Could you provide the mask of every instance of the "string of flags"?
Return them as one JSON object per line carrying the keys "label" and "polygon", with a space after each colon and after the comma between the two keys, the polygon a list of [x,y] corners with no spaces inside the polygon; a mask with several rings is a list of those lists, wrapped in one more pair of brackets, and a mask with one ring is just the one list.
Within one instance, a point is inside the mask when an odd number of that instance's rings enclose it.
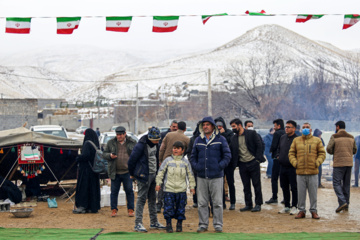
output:
{"label": "string of flags", "polygon": [[[174,32],[177,28],[180,16],[153,16],[153,32]],[[29,18],[6,18],[6,33],[25,34],[29,34],[31,25],[31,17]],[[123,32],[128,32],[130,28],[133,16],[115,16],[113,17],[106,17],[106,31]],[[57,34],[72,34],[74,30],[78,29],[82,17],[56,17],[57,25]],[[290,16],[295,14],[268,14],[263,10],[259,12],[254,12],[246,11],[245,14],[230,14],[225,13],[209,15],[202,15],[201,18],[204,25],[211,17],[220,16]],[[343,29],[348,29],[360,21],[360,14],[346,14],[344,17]],[[296,22],[299,23],[304,23],[310,20],[319,19],[326,15],[341,15],[339,14],[326,14],[320,15],[300,14],[296,14]],[[140,18],[144,16],[136,16]]]}

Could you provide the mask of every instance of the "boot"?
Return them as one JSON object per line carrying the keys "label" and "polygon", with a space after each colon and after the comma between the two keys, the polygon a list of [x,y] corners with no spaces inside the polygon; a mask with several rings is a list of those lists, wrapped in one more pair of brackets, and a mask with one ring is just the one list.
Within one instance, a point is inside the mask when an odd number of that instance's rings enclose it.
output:
{"label": "boot", "polygon": [[182,232],[182,221],[178,221],[176,227],[176,232]]}
{"label": "boot", "polygon": [[173,233],[172,223],[171,225],[171,223],[167,223],[166,228],[166,232],[169,233]]}

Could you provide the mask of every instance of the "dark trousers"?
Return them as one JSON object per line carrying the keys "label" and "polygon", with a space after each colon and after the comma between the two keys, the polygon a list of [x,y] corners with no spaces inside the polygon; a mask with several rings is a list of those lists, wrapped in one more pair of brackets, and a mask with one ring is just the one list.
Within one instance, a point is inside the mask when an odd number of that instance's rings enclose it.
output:
{"label": "dark trousers", "polygon": [[271,177],[272,191],[272,197],[273,199],[277,199],[278,189],[278,182],[280,171],[280,167],[279,160],[275,159],[273,161],[272,173]]}
{"label": "dark trousers", "polygon": [[322,165],[320,165],[318,169],[319,169],[318,180],[318,184],[320,187],[321,183],[322,171]]}
{"label": "dark trousers", "polygon": [[169,192],[164,192],[164,217],[167,221],[172,219],[173,218],[177,219],[178,220],[184,220],[186,219],[185,214],[185,208],[187,201],[187,197],[186,192],[175,193]]}
{"label": "dark trousers", "polygon": [[349,204],[350,194],[351,173],[351,171],[352,167],[334,167],[333,170],[333,187],[338,199],[339,206],[340,206],[346,203]]}
{"label": "dark trousers", "polygon": [[[285,167],[280,165],[280,185],[282,189],[283,193],[284,200],[285,206],[289,208],[292,207],[297,207],[298,201],[297,181],[296,180],[296,169],[292,167]],[[291,188],[291,192],[292,202],[291,206],[290,205],[290,186]]]}
{"label": "dark trousers", "polygon": [[[234,171],[235,169],[231,167],[226,167],[224,171],[225,176],[229,187],[230,203],[233,204],[237,203],[236,202],[236,196],[235,187],[234,182],[235,184],[234,177]],[[224,192],[224,200],[225,198],[225,190]],[[225,203],[225,200],[224,201]]]}
{"label": "dark trousers", "polygon": [[129,173],[125,173],[127,174],[116,174],[115,180],[111,180],[111,199],[110,197],[111,203],[111,209],[116,209],[118,210],[117,206],[118,204],[118,196],[121,184],[122,182],[123,184],[124,190],[126,194],[127,202],[127,208],[130,209],[134,210],[134,194],[133,189],[132,180]]}
{"label": "dark trousers", "polygon": [[194,170],[193,174],[194,172],[195,184],[196,182],[195,190],[195,194],[193,196],[193,203],[197,203],[196,204],[198,203],[197,198],[197,175]]}
{"label": "dark trousers", "polygon": [[243,183],[243,188],[246,206],[253,206],[252,198],[251,185],[251,181],[254,188],[255,196],[255,204],[258,205],[262,205],[263,203],[262,193],[261,188],[260,165],[260,164],[257,160],[252,160],[252,161],[244,163],[244,162],[239,161],[239,170],[241,179]]}

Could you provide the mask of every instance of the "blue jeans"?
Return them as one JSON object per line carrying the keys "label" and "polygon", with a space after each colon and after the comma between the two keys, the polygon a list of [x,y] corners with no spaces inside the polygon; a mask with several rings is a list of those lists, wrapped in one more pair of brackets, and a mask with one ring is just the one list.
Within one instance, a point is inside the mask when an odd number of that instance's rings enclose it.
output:
{"label": "blue jeans", "polygon": [[273,158],[272,160],[271,154],[266,154],[266,158],[268,162],[268,164],[266,174],[267,176],[271,176],[272,174],[273,162]]}
{"label": "blue jeans", "polygon": [[124,190],[126,194],[127,202],[127,208],[130,209],[134,210],[134,194],[133,190],[132,179],[130,179],[130,175],[131,174],[128,173],[124,174],[116,174],[115,180],[111,180],[111,207],[112,211],[114,209],[118,210],[117,206],[118,204],[118,196],[121,184],[122,182],[123,184]]}

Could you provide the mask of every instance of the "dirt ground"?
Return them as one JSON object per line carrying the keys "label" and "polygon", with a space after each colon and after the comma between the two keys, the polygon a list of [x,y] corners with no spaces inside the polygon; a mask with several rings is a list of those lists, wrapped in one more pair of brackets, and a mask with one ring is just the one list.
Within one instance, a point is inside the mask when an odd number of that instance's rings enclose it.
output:
{"label": "dirt ground", "polygon": [[[318,220],[312,220],[309,211],[305,219],[294,219],[295,216],[278,214],[278,211],[282,209],[283,204],[271,205],[262,204],[262,211],[257,213],[247,212],[239,212],[239,209],[244,206],[244,201],[242,185],[238,171],[235,172],[237,197],[236,210],[232,211],[224,210],[224,223],[223,228],[224,232],[263,233],[306,232],[357,232],[360,228],[359,213],[360,215],[360,188],[351,188],[351,196],[349,212],[335,213],[335,210],[338,205],[336,197],[332,187],[332,183],[323,179],[323,184],[327,188],[319,189],[318,194],[318,213],[322,219]],[[78,229],[103,228],[105,232],[109,232],[124,231],[129,232],[133,231],[135,219],[127,217],[127,210],[125,206],[120,206],[118,214],[115,218],[110,217],[110,207],[104,207],[96,214],[72,214],[73,203],[57,199],[59,208],[48,208],[46,202],[38,202],[30,218],[15,218],[10,212],[4,212],[0,213],[1,222],[0,227],[9,228],[63,228]],[[198,224],[198,216],[197,209],[192,207],[192,197],[188,194],[188,204],[186,208],[186,219],[183,225],[183,231],[188,232],[196,231]],[[262,182],[263,195],[264,201],[271,197],[271,180],[263,177]],[[144,217],[143,221],[145,228],[150,226],[147,206],[144,211]],[[165,224],[162,213],[157,215],[160,222]],[[212,222],[212,218],[210,218],[209,231],[213,231]],[[280,187],[279,199],[282,200],[282,192]],[[147,229],[151,232],[159,232],[159,230],[153,230]],[[229,208],[230,203],[226,202]],[[307,201],[307,207],[310,205]]]}

